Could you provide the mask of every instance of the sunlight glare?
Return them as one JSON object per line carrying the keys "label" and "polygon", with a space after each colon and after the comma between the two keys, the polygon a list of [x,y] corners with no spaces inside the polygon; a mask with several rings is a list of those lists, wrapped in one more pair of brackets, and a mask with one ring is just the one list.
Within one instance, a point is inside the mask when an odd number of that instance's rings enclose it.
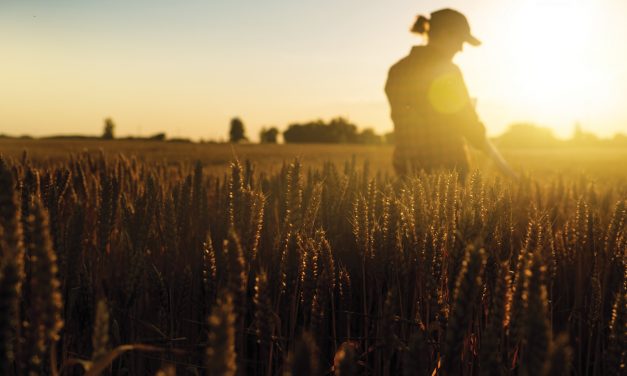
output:
{"label": "sunlight glare", "polygon": [[549,0],[547,1],[529,1],[521,2],[516,6],[514,22],[507,26],[508,32],[503,35],[510,47],[509,52],[506,57],[507,71],[512,80],[512,92],[508,94],[508,99],[526,107],[527,111],[544,119],[562,118],[565,112],[572,117],[571,121],[584,118],[592,111],[598,111],[608,100],[607,79],[604,75],[604,69],[593,56],[594,52],[594,24],[597,20],[592,2],[586,1]]}

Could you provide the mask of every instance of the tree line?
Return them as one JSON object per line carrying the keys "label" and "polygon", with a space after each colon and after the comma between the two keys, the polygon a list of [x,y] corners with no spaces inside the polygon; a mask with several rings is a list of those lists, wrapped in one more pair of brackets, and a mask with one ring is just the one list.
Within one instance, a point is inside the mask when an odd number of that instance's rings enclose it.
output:
{"label": "tree line", "polygon": [[[286,130],[282,132],[284,143],[340,143],[363,144],[381,144],[392,141],[391,133],[384,135],[378,135],[370,128],[359,130],[357,125],[342,117],[336,117],[327,122],[320,120],[290,124]],[[229,137],[229,143],[242,143],[249,142],[244,123],[239,117],[235,117],[230,120]],[[260,143],[267,144],[274,144],[278,143],[280,132],[276,127],[264,127],[260,130],[259,137]],[[114,139],[115,124],[111,118],[106,118],[101,138],[108,140]],[[162,141],[166,140],[166,133],[158,133],[152,136],[141,138],[136,137],[131,139],[140,139]]]}
{"label": "tree line", "polygon": [[[263,144],[277,144],[281,135],[284,143],[300,144],[305,143],[367,144],[371,145],[394,144],[394,131],[383,134],[377,134],[371,127],[360,130],[358,126],[343,117],[336,117],[326,122],[321,119],[299,123],[292,123],[282,132],[276,127],[263,127],[259,133],[259,142]],[[511,148],[549,148],[566,146],[583,147],[627,147],[627,135],[619,133],[610,138],[601,138],[591,132],[585,131],[578,123],[574,125],[572,136],[567,139],[556,138],[551,128],[541,126],[531,123],[514,123],[509,126],[505,132],[493,139],[499,146]],[[184,142],[193,142],[187,138],[170,138],[163,132],[144,137],[131,136],[125,137],[116,137],[115,133],[116,125],[111,117],[104,120],[103,130],[101,136],[67,135],[40,137],[44,139],[96,139],[111,140],[115,139],[122,140]],[[232,143],[244,143],[249,141],[244,123],[239,117],[233,117],[230,122],[228,141]],[[7,135],[0,134],[0,138],[15,138]],[[19,138],[27,139],[34,138],[30,136],[20,136]],[[216,143],[224,141],[209,141],[209,143]]]}
{"label": "tree line", "polygon": [[[617,133],[611,138],[601,138],[591,132],[584,131],[579,123],[574,124],[572,136],[567,139],[556,138],[551,128],[541,126],[531,123],[514,123],[509,126],[505,132],[498,136],[493,138],[495,142],[504,147],[536,148],[570,146],[582,147],[603,146],[627,146],[627,135]],[[327,122],[320,120],[290,124],[282,134],[285,143],[337,143],[360,144],[394,144],[394,131],[382,135],[375,133],[373,129],[369,128],[359,131],[358,127],[343,117],[336,117]],[[238,118],[234,118],[231,122],[231,128],[229,141],[235,143],[249,141],[246,136],[243,122]],[[263,128],[260,132],[260,143],[277,143],[280,132],[275,126],[270,128]]]}
{"label": "tree line", "polygon": [[[362,144],[382,144],[389,140],[383,135],[376,134],[373,129],[367,128],[360,131],[357,125],[342,117],[336,117],[327,122],[320,119],[301,123],[293,123],[288,126],[286,130],[282,132],[283,139],[285,143],[339,143]],[[229,135],[229,141],[235,143],[248,141],[243,122],[237,117],[231,120]],[[275,127],[265,128],[261,129],[259,137],[261,143],[278,143],[278,136],[281,132]]]}

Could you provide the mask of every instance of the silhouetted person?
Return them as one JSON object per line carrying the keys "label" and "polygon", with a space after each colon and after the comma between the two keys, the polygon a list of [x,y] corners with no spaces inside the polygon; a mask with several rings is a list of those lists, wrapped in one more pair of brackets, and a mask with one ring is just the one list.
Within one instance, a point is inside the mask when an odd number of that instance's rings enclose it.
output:
{"label": "silhouetted person", "polygon": [[420,34],[426,34],[428,41],[427,45],[413,47],[409,55],[399,61],[390,68],[385,88],[391,109],[391,115],[395,131],[395,147],[393,162],[397,174],[404,175],[422,170],[431,171],[442,169],[457,169],[462,180],[467,175],[469,168],[469,158],[466,147],[466,141],[476,148],[487,153],[503,168],[499,163],[505,163],[497,152],[486,139],[485,128],[478,117],[468,93],[461,71],[452,61],[457,52],[462,51],[464,42],[476,46],[480,45],[480,41],[471,35],[468,21],[464,15],[452,9],[444,9],[431,13],[431,19],[419,15],[410,31]]}

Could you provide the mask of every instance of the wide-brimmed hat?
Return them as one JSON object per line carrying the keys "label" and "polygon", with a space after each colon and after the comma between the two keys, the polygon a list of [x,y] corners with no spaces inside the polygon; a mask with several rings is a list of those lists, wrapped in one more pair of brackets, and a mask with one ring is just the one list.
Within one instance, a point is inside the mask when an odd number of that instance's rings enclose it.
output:
{"label": "wide-brimmed hat", "polygon": [[429,23],[429,32],[445,30],[449,33],[454,33],[464,38],[464,41],[474,46],[479,46],[482,42],[471,34],[470,27],[466,17],[461,13],[455,10],[449,8],[445,8],[431,13]]}

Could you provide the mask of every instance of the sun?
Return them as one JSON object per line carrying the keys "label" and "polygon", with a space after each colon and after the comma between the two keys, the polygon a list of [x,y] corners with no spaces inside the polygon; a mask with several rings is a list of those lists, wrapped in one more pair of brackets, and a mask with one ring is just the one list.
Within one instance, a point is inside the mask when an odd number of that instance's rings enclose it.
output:
{"label": "sun", "polygon": [[569,121],[585,118],[591,113],[601,108],[608,99],[608,90],[603,89],[608,80],[604,75],[605,69],[595,56],[595,45],[594,24],[599,21],[595,14],[594,2],[546,0],[548,1],[521,1],[515,7],[503,34],[499,36],[503,45],[507,46],[503,60],[508,80],[507,100],[512,101],[525,108],[531,118],[551,120],[568,118]]}

